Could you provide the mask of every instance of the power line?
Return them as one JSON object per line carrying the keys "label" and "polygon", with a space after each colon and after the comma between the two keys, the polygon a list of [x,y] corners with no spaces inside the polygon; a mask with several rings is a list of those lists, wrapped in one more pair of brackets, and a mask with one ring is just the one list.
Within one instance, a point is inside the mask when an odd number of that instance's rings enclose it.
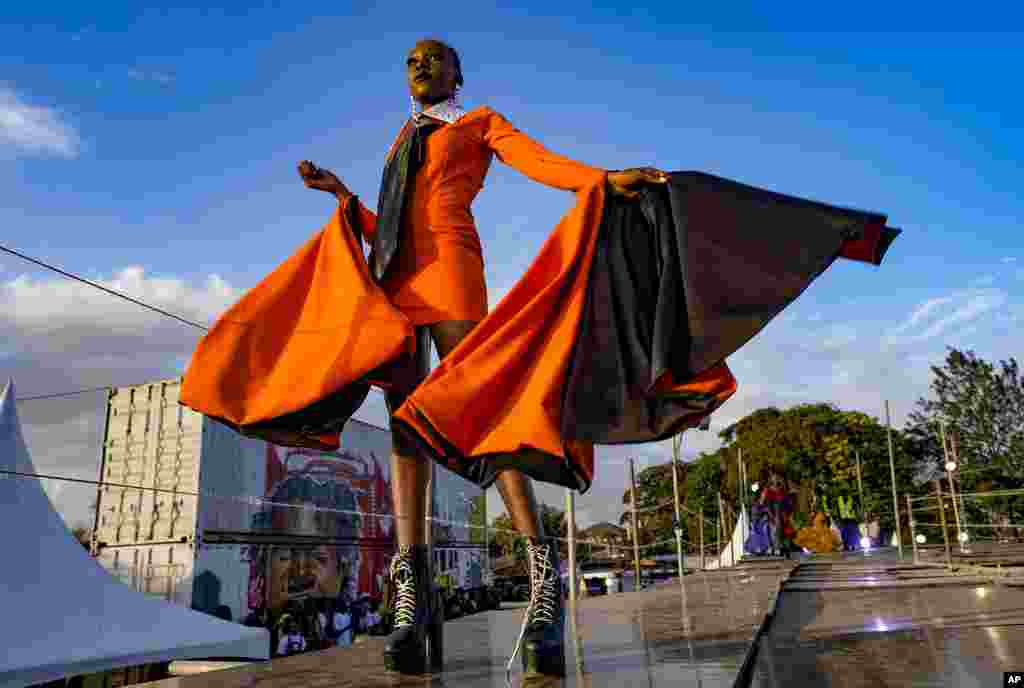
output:
{"label": "power line", "polygon": [[193,327],[208,331],[208,327],[151,305],[82,277],[66,271],[40,260],[36,259],[4,246],[0,244],[0,250],[71,279],[88,285],[107,293],[131,302],[142,307],[161,314]]}
{"label": "power line", "polygon": [[109,386],[105,386],[68,392],[24,397],[17,397],[16,401],[20,402],[32,400],[49,399],[67,397],[89,393],[103,391],[108,391],[113,388]]}
{"label": "power line", "polygon": [[[174,319],[180,322],[202,330],[208,332],[208,327],[177,315],[112,289],[106,287],[90,280],[19,252],[0,244],[0,250],[34,264],[57,273],[65,277],[82,283],[157,313]],[[68,392],[17,398],[16,401],[58,398],[112,389],[110,386],[104,387],[80,390]],[[383,394],[382,390],[370,388],[374,391]]]}

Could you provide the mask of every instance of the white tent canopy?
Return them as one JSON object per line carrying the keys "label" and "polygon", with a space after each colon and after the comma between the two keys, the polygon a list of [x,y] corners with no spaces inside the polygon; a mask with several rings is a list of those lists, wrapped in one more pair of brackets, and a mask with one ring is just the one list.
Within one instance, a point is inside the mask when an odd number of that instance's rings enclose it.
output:
{"label": "white tent canopy", "polygon": [[[5,563],[0,568],[0,688],[30,685],[64,677],[141,664],[187,659],[226,658],[261,660],[269,658],[268,631],[239,625],[136,593],[109,575],[75,540],[45,494],[38,479],[0,474],[0,523],[4,524]],[[13,380],[0,394],[0,469],[29,473],[36,472],[25,445],[15,405]]]}
{"label": "white tent canopy", "polygon": [[749,534],[749,527],[747,515],[745,509],[741,509],[732,535],[729,541],[723,543],[723,549],[717,557],[713,557],[705,559],[705,569],[710,570],[731,567],[738,563],[744,555],[744,545]]}

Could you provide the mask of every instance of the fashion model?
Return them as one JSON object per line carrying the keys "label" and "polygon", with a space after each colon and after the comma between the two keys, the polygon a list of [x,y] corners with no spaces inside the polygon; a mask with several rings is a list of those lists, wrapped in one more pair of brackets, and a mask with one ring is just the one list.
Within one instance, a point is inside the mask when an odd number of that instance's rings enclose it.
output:
{"label": "fashion model", "polygon": [[[693,172],[669,173],[650,167],[611,171],[576,162],[545,149],[488,106],[463,111],[457,95],[464,82],[459,54],[443,42],[424,39],[405,56],[405,70],[413,110],[386,156],[376,214],[366,207],[334,174],[306,159],[297,166],[305,186],[336,196],[338,207],[326,227],[223,315],[198,347],[183,381],[181,402],[251,436],[290,446],[337,449],[339,431],[374,385],[385,390],[392,422],[391,480],[398,549],[390,567],[397,590],[394,628],[384,652],[388,668],[413,673],[441,663],[440,613],[427,576],[425,490],[430,459],[485,488],[495,483],[517,529],[527,537],[531,595],[510,667],[520,651],[525,672],[564,674],[563,607],[557,544],[543,531],[530,478],[586,492],[594,478],[594,445],[657,441],[699,424],[737,390],[724,358],[745,344],[839,256],[877,264],[898,231],[885,227],[885,216],[826,206]],[[576,204],[556,227],[527,272],[495,309],[488,311],[483,254],[471,209],[494,157],[541,183],[576,193]],[[436,347],[441,363],[429,372],[428,340]]]}

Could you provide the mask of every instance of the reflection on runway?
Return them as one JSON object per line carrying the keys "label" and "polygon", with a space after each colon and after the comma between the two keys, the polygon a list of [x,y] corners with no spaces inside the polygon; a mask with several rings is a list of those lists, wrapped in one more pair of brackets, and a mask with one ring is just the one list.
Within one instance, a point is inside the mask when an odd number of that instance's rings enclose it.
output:
{"label": "reflection on runway", "polygon": [[1024,589],[994,584],[988,579],[953,575],[944,569],[920,567],[894,561],[837,557],[833,559],[818,558],[798,568],[783,587],[776,616],[760,649],[752,686],[774,688],[798,684],[855,688],[871,686],[908,686],[937,687],[1002,685],[1002,673],[1024,667]]}
{"label": "reflection on runway", "polygon": [[[677,579],[638,593],[625,593],[587,598],[567,608],[566,641],[567,675],[563,678],[513,673],[513,686],[569,688],[631,686],[664,687],[686,685],[714,688],[733,684],[753,637],[780,584],[794,564],[775,561],[685,577],[682,586]],[[445,668],[441,674],[406,676],[385,672],[381,657],[383,639],[372,639],[357,646],[277,659],[267,663],[201,675],[164,680],[146,685],[161,688],[309,687],[318,686],[371,688],[378,686],[457,686],[461,688],[506,687],[504,666],[518,637],[522,608],[485,612],[457,619],[445,625]]]}

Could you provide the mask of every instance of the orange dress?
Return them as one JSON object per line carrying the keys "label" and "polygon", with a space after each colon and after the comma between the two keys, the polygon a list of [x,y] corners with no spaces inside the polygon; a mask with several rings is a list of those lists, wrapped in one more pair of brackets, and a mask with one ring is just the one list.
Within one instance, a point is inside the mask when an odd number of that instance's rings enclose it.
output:
{"label": "orange dress", "polygon": [[[415,326],[454,320],[482,321],[488,312],[487,294],[481,245],[470,206],[480,190],[494,156],[536,181],[564,190],[577,191],[587,186],[603,182],[605,172],[552,153],[514,127],[509,121],[489,107],[479,107],[453,123],[444,124],[427,138],[424,162],[417,172],[405,208],[401,241],[393,264],[380,286],[391,301]],[[372,239],[377,216],[359,202],[358,211],[363,234]]]}
{"label": "orange dress", "polygon": [[[725,361],[839,257],[878,264],[898,231],[884,227],[885,216],[825,206],[697,173],[670,173],[667,188],[645,192],[639,205],[606,194],[605,172],[552,154],[488,108],[479,108],[427,136],[424,160],[405,199],[406,216],[398,249],[381,285],[373,279],[353,228],[372,236],[377,217],[360,203],[342,203],[325,227],[227,311],[198,345],[183,382],[180,402],[247,435],[290,446],[337,449],[339,432],[373,385],[387,386],[389,365],[416,350],[415,326],[446,320],[481,321],[394,413],[392,428],[416,440],[425,453],[476,484],[488,487],[502,469],[515,468],[534,478],[586,492],[594,477],[594,444],[660,440],[698,424],[735,394],[737,384]],[[576,192],[575,204],[556,226],[523,277],[488,314],[480,246],[470,208],[494,155],[538,182]]]}

